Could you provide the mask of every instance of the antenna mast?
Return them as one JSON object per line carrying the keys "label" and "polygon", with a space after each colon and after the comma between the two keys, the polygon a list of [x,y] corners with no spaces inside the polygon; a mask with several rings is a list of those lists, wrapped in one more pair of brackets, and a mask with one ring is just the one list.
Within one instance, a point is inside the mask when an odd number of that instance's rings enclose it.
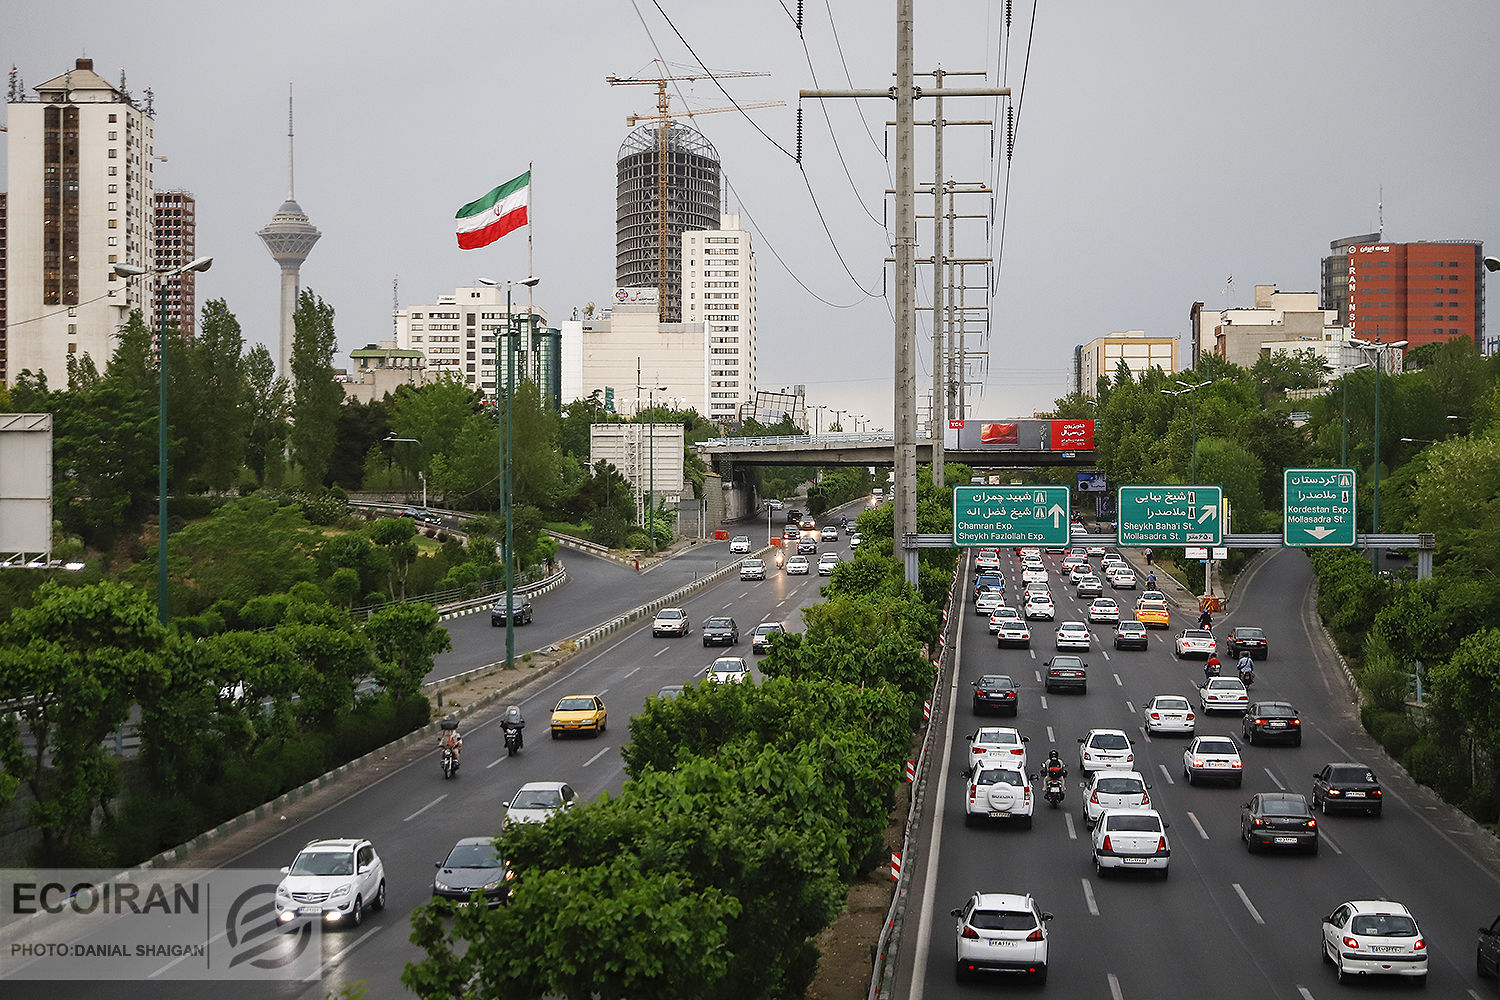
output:
{"label": "antenna mast", "polygon": [[289,81],[288,115],[288,201],[294,201],[294,139],[293,116],[293,84]]}

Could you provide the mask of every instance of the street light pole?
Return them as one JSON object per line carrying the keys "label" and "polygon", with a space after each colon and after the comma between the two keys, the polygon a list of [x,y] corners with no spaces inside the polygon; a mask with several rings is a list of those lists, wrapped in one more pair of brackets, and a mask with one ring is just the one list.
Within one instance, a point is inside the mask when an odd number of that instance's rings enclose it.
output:
{"label": "street light pole", "polygon": [[[1381,423],[1380,419],[1381,379],[1383,365],[1381,348],[1404,348],[1408,342],[1404,340],[1382,345],[1379,339],[1379,328],[1377,327],[1373,343],[1360,340],[1356,338],[1349,338],[1349,342],[1362,349],[1372,351],[1376,373],[1375,394],[1373,469],[1372,535],[1380,532],[1380,455]],[[1378,574],[1380,561],[1380,550],[1378,545],[1372,547],[1374,571]]]}
{"label": "street light pole", "polygon": [[[1197,484],[1196,467],[1196,424],[1197,396],[1194,393],[1193,398],[1192,427],[1192,447],[1190,480],[1192,484]],[[1160,390],[1164,395],[1176,396],[1185,393],[1193,394],[1196,390],[1211,384],[1211,379],[1192,386],[1177,379],[1176,384],[1182,388],[1175,390]]]}
{"label": "street light pole", "polygon": [[1341,467],[1347,467],[1347,380],[1350,372],[1370,367],[1370,362],[1362,362],[1346,371],[1341,379],[1343,403],[1343,414],[1341,428]]}
{"label": "street light pole", "polygon": [[668,386],[645,386],[638,383],[636,387],[638,392],[643,388],[648,390],[648,409],[650,416],[648,427],[648,475],[647,522],[650,551],[654,554],[657,550],[657,544],[654,532],[654,391],[667,391]]}

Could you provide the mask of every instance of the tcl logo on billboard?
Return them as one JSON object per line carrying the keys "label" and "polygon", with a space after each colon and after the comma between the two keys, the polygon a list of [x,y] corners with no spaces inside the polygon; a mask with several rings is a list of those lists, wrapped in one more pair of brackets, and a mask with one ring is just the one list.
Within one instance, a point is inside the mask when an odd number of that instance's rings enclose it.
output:
{"label": "tcl logo on billboard", "polygon": [[1091,450],[1094,446],[1094,420],[1050,420],[1050,445],[1053,450]]}

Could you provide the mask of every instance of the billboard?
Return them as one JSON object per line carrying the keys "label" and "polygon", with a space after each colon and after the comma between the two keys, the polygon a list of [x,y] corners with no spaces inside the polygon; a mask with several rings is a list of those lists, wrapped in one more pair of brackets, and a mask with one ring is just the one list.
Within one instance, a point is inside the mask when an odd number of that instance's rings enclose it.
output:
{"label": "billboard", "polygon": [[0,414],[0,565],[17,565],[38,559],[50,560],[52,539],[52,414]]}
{"label": "billboard", "polygon": [[654,287],[620,287],[615,289],[615,305],[650,305],[654,306],[658,304],[658,288]]}
{"label": "billboard", "polygon": [[949,420],[943,447],[952,450],[975,451],[1068,451],[1093,450],[1094,420],[1027,419],[971,420]]}
{"label": "billboard", "polygon": [[1079,492],[1087,492],[1104,493],[1107,489],[1105,473],[1097,472],[1079,472],[1077,478],[1077,487]]}

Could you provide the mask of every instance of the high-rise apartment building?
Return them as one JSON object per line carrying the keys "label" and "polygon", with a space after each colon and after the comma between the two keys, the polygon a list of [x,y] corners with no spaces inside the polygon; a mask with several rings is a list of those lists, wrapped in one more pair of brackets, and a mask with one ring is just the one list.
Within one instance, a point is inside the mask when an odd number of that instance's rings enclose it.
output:
{"label": "high-rise apartment building", "polygon": [[1177,370],[1177,338],[1149,337],[1141,330],[1112,332],[1075,349],[1075,392],[1088,398],[1096,397],[1098,381],[1101,377],[1113,381],[1122,363],[1137,381],[1153,368],[1159,368],[1169,375]]}
{"label": "high-rise apartment building", "polygon": [[6,384],[7,343],[6,302],[7,242],[7,192],[0,192],[0,387]]}
{"label": "high-rise apartment building", "polygon": [[[496,399],[506,380],[506,355],[497,347],[497,335],[506,329],[506,290],[500,286],[458,287],[452,295],[439,295],[436,304],[408,306],[395,311],[396,348],[423,352],[427,381],[453,376],[488,399]],[[545,311],[535,307],[528,325],[526,302],[512,299],[511,308],[519,333],[514,364],[516,381],[527,378],[541,385],[544,397],[557,405],[561,390],[562,368],[560,334],[547,328]]]}
{"label": "high-rise apartment building", "polygon": [[[195,199],[191,194],[181,191],[157,192],[155,199],[155,224],[156,270],[164,272],[179,268],[195,259]],[[195,272],[185,272],[156,279],[163,284],[151,298],[152,329],[176,327],[190,341],[195,335]],[[156,311],[164,305],[164,315]]]}
{"label": "high-rise apartment building", "polygon": [[683,323],[704,323],[708,347],[708,418],[726,422],[736,420],[741,405],[754,399],[756,379],[756,266],[750,234],[741,229],[738,214],[725,214],[716,229],[684,232],[681,236],[682,275],[681,282]]}
{"label": "high-rise apartment building", "polygon": [[35,100],[13,90],[8,99],[6,250],[6,382],[11,385],[22,371],[45,373],[51,388],[67,385],[67,359],[88,355],[101,370],[112,356],[116,333],[133,308],[141,308],[150,291],[145,280],[127,281],[113,274],[116,262],[151,268],[154,263],[154,123],[149,106],[96,75],[90,59],[79,59],[72,70],[35,87]]}
{"label": "high-rise apartment building", "polygon": [[617,288],[658,288],[661,323],[682,323],[682,290],[681,235],[688,231],[712,229],[720,225],[721,168],[718,155],[705,136],[686,126],[665,123],[636,128],[624,141],[617,157]]}
{"label": "high-rise apartment building", "polygon": [[1427,241],[1411,243],[1380,242],[1378,233],[1373,241],[1358,237],[1333,242],[1331,255],[1323,260],[1322,307],[1338,311],[1340,322],[1357,338],[1407,342],[1407,349],[1429,343],[1444,343],[1453,338],[1464,338],[1483,350],[1483,249],[1481,241]]}

